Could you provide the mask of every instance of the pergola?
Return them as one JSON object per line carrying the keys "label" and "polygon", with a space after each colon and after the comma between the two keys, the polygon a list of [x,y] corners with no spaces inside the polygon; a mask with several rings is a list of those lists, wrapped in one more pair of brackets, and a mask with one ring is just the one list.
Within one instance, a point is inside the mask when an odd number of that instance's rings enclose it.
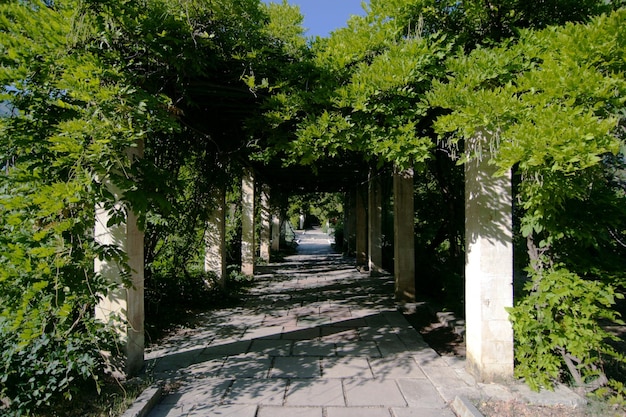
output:
{"label": "pergola", "polygon": [[[513,333],[506,309],[513,304],[513,268],[511,179],[504,177],[494,178],[494,168],[486,158],[465,164],[465,236],[466,242],[465,301],[467,364],[479,381],[509,380],[513,375]],[[242,174],[242,273],[254,275],[256,242],[258,238],[261,257],[269,261],[272,241],[276,251],[278,229],[281,223],[280,213],[272,208],[272,193],[285,195],[327,191],[345,193],[346,235],[353,236],[351,252],[356,253],[356,267],[375,275],[383,271],[382,230],[383,209],[380,174],[361,155],[351,154],[347,158],[326,160],[315,166],[285,166],[279,157],[269,163],[247,162],[245,156],[240,158],[246,168]],[[105,321],[121,316],[126,327],[124,334],[126,345],[124,373],[134,374],[142,368],[144,351],[143,260],[143,234],[137,227],[135,216],[130,212],[124,225],[107,228],[107,211],[98,207],[95,234],[99,242],[116,245],[127,253],[133,286],[110,294],[97,307],[97,315]],[[185,110],[187,124],[211,137],[218,147],[234,151],[242,145],[232,137],[242,137],[242,122],[255,111],[259,100],[244,89],[204,82],[194,86],[195,96],[189,100],[197,105]],[[415,267],[413,169],[393,169],[394,260],[395,294],[398,303],[412,303],[416,297],[415,283],[420,279]],[[226,275],[225,252],[225,190],[218,186],[216,198],[218,204],[214,211],[206,240],[205,268],[222,277]],[[95,270],[112,280],[120,282],[121,268],[112,262],[96,260]],[[260,235],[256,236],[255,212],[261,212]],[[473,139],[479,142],[488,141],[488,132]],[[142,145],[134,150],[136,157],[141,157]],[[254,194],[260,191],[260,199]],[[254,207],[258,199],[260,207]]]}
{"label": "pergola", "polygon": [[[478,379],[485,382],[509,379],[513,376],[513,335],[506,308],[512,306],[513,298],[512,281],[513,271],[511,178],[493,176],[494,168],[484,159],[465,164],[466,250],[465,283],[467,366]],[[254,275],[256,242],[258,238],[261,257],[268,261],[270,252],[277,249],[279,228],[281,223],[280,213],[270,207],[272,191],[297,193],[321,191],[340,191],[346,194],[346,224],[354,238],[356,266],[373,274],[381,273],[383,263],[381,226],[382,222],[381,177],[365,164],[319,167],[315,172],[309,167],[282,167],[278,162],[273,165],[249,165],[242,176],[242,273]],[[97,308],[97,315],[104,320],[122,316],[127,324],[124,334],[126,345],[124,372],[132,375],[142,369],[144,352],[143,259],[143,235],[137,226],[136,218],[130,212],[125,225],[107,228],[107,211],[97,209],[96,237],[100,242],[117,245],[128,254],[133,287],[123,288],[104,299]],[[394,264],[395,294],[398,304],[413,303],[416,297],[415,249],[413,232],[414,208],[413,169],[393,171]],[[223,277],[225,273],[225,200],[222,192],[207,237],[205,268]],[[118,265],[107,261],[96,261],[96,270],[111,280],[118,280],[121,273]],[[261,216],[260,235],[256,236],[255,211],[260,210]],[[259,189],[262,194],[259,199],[254,195]],[[487,140],[484,136],[474,140]],[[261,207],[254,206],[257,199]]]}

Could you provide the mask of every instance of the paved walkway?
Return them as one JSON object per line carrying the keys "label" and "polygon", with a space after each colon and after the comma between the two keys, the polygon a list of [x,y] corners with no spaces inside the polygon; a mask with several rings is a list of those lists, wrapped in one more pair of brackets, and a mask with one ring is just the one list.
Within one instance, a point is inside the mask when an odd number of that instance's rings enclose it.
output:
{"label": "paved walkway", "polygon": [[157,380],[167,380],[174,389],[150,412],[149,417],[179,416],[280,417],[454,417],[449,403],[458,395],[474,398],[489,397],[512,398],[517,395],[500,386],[477,384],[464,369],[464,360],[452,357],[440,357],[409,324],[393,302],[393,281],[391,277],[371,278],[356,271],[341,255],[333,254],[326,236],[319,232],[308,232],[300,237],[299,254],[288,258],[282,263],[259,268],[255,284],[243,306],[205,313],[199,326],[169,339],[147,353],[149,369]]}

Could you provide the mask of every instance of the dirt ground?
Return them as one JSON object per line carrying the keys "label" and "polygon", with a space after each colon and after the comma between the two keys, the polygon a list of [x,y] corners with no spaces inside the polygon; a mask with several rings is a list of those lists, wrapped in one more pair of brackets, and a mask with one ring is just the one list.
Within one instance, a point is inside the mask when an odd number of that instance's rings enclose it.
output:
{"label": "dirt ground", "polygon": [[[485,401],[475,404],[484,417],[626,417],[626,411],[617,409],[605,403],[592,401],[588,406],[575,409],[564,406],[540,406],[527,404],[516,401]],[[442,356],[456,356],[465,357],[465,344],[464,339],[450,328],[438,322],[436,318],[427,309],[423,308],[414,313],[405,315],[414,328],[420,332],[428,344]],[[626,335],[625,331],[620,335]]]}

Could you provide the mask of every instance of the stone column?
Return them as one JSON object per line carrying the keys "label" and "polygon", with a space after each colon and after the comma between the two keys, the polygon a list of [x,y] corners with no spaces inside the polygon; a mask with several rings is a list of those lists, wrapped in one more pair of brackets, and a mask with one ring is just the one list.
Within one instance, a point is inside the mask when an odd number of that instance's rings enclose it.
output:
{"label": "stone column", "polygon": [[345,208],[344,241],[345,253],[349,256],[355,255],[356,241],[356,190],[353,189],[346,193]]}
{"label": "stone column", "polygon": [[[95,309],[95,315],[97,319],[115,326],[119,332],[124,346],[124,356],[122,365],[114,359],[113,372],[121,376],[134,376],[143,368],[145,343],[144,336],[144,233],[138,228],[136,215],[127,208],[125,222],[112,226],[107,226],[113,212],[106,209],[103,204],[98,204],[95,209],[95,219],[94,238],[98,244],[116,247],[127,255],[128,259],[126,267],[112,259],[95,259],[94,264],[94,272],[102,275],[107,281],[116,283],[118,285],[104,296]],[[137,147],[129,151],[129,158],[143,157],[143,142]],[[110,189],[117,200],[121,199],[121,192],[111,184]],[[119,202],[114,207],[115,211],[124,210],[123,203]],[[129,279],[128,286],[122,280],[123,275]]]}
{"label": "stone column", "polygon": [[218,283],[224,288],[225,282],[227,276],[226,253],[226,238],[225,234],[226,212],[225,208],[226,204],[226,191],[224,186],[220,186],[215,193],[215,205],[209,221],[205,235],[205,253],[204,270],[208,273],[214,273],[218,279]]}
{"label": "stone column", "polygon": [[281,217],[280,231],[281,235],[281,242],[284,238],[284,243],[288,243],[288,235],[291,234],[293,229],[290,221],[286,213],[284,213]]}
{"label": "stone column", "polygon": [[260,209],[261,220],[260,241],[260,258],[269,264],[270,256],[271,211],[270,204],[270,191],[269,186],[263,184],[261,188],[261,193],[260,200],[261,198]]}
{"label": "stone column", "polygon": [[401,302],[415,302],[415,264],[414,229],[414,194],[413,177],[414,173],[412,168],[404,170],[396,170],[394,173],[393,183],[394,199],[394,259],[395,293],[396,299]]}
{"label": "stone column", "polygon": [[281,222],[280,214],[277,210],[276,212],[272,214],[271,235],[271,250],[277,252],[280,250]]}
{"label": "stone column", "polygon": [[255,183],[254,174],[251,169],[244,169],[242,180],[242,230],[241,255],[242,261],[241,270],[242,274],[250,276],[254,275],[255,251]]}
{"label": "stone column", "polygon": [[348,232],[346,236],[348,240],[348,255],[352,256],[353,254],[356,255],[356,187],[350,191],[349,197],[350,203],[348,207]]}
{"label": "stone column", "polygon": [[[513,292],[512,195],[510,174],[500,177],[494,177],[496,167],[489,164],[489,156],[485,156],[482,160],[475,159],[465,164],[465,228],[466,250],[465,285],[467,366],[477,379],[484,382],[506,381],[513,377],[514,358],[513,351],[513,331],[505,308],[513,306]],[[479,141],[489,140],[489,136],[482,131],[474,140]]]}
{"label": "stone column", "polygon": [[370,275],[375,276],[384,272],[382,265],[383,260],[382,251],[383,236],[382,233],[382,192],[381,179],[378,172],[370,170],[369,178],[368,207],[368,230],[369,236],[368,241],[369,267]]}
{"label": "stone column", "polygon": [[356,238],[356,267],[366,271],[368,263],[368,259],[367,248],[368,244],[367,239],[368,235],[367,234],[367,203],[368,187],[366,183],[358,185],[356,193],[356,228],[355,232]]}

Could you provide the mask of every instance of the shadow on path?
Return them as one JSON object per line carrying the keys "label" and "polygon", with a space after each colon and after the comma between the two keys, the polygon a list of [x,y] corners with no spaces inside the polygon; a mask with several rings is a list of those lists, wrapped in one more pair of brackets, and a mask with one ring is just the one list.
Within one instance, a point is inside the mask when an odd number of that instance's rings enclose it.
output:
{"label": "shadow on path", "polygon": [[333,252],[327,236],[315,229],[299,235],[298,254],[288,257],[281,263],[259,267],[255,282],[242,306],[204,313],[198,318],[196,328],[183,330],[147,352],[147,372],[167,387],[169,393],[151,413],[150,417],[169,416],[239,416],[243,417],[290,416],[340,417],[358,415],[362,417],[453,416],[448,404],[457,394],[479,396],[478,386],[464,370],[464,362],[456,358],[443,358],[430,348],[396,308],[393,298],[393,280],[391,276],[373,277],[359,273],[348,260]]}

